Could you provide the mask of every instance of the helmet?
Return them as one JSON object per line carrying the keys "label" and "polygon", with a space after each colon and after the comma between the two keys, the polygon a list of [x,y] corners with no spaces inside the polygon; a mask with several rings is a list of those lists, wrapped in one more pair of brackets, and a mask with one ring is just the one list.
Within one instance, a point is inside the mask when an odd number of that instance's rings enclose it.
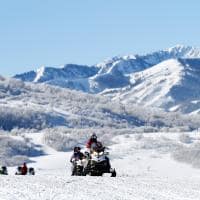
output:
{"label": "helmet", "polygon": [[91,137],[91,139],[97,139],[97,136],[94,132]]}
{"label": "helmet", "polygon": [[77,152],[81,150],[81,148],[77,146],[75,147],[74,148],[74,152]]}
{"label": "helmet", "polygon": [[21,172],[22,167],[20,166],[18,166],[17,169],[18,172]]}
{"label": "helmet", "polygon": [[6,166],[2,166],[1,168],[4,172],[5,170],[6,172],[7,168]]}
{"label": "helmet", "polygon": [[96,144],[97,140],[97,137],[95,133],[93,133],[90,139],[92,141],[90,142],[95,142]]}

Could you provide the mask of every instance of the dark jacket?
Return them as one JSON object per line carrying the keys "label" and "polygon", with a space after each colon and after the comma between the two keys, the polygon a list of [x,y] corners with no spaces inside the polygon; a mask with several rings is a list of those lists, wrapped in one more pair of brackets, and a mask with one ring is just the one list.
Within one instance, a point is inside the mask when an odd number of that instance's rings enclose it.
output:
{"label": "dark jacket", "polygon": [[84,156],[85,155],[81,152],[74,152],[70,159],[70,162],[73,162],[73,160],[82,160]]}

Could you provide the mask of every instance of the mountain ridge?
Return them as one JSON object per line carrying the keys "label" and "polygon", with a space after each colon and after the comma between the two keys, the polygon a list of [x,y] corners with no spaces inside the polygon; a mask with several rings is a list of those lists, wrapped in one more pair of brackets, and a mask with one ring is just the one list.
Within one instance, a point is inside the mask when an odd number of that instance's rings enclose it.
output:
{"label": "mountain ridge", "polygon": [[[44,83],[74,90],[82,91],[87,93],[98,94],[109,96],[115,99],[118,97],[123,100],[125,95],[121,95],[122,91],[130,91],[135,85],[133,76],[139,74],[139,76],[147,70],[155,70],[155,74],[158,67],[161,67],[163,62],[165,62],[169,65],[164,68],[167,77],[177,76],[172,79],[180,78],[178,74],[174,74],[173,69],[174,64],[176,69],[177,61],[183,68],[181,73],[190,73],[188,70],[187,65],[191,67],[195,64],[195,69],[197,74],[199,73],[198,69],[200,65],[199,61],[200,55],[200,49],[194,47],[179,45],[168,49],[157,51],[144,55],[137,55],[117,56],[100,63],[93,66],[69,64],[59,68],[49,67],[41,67],[37,72],[32,71],[14,76],[14,78],[36,83]],[[177,89],[181,95],[181,90],[187,92],[186,96],[182,91],[182,97],[186,98],[181,100],[184,105],[186,101],[197,101],[200,95],[198,89],[199,82],[197,78],[189,77],[188,75],[187,81],[183,82],[184,86],[180,87],[176,87],[176,82],[170,91],[175,97]],[[196,112],[191,107],[199,109],[197,105],[195,106],[188,105],[191,109],[185,108],[180,105],[176,105],[172,106],[172,101],[168,104],[165,100],[165,104],[149,103],[148,105],[159,107],[163,108],[168,111],[172,111],[174,106],[178,106],[183,113]],[[161,93],[159,95],[158,91],[162,92],[164,89],[160,83],[161,88],[149,97],[150,98],[160,99]],[[171,68],[170,72],[175,75],[167,76],[167,68]],[[165,93],[168,96],[163,96],[163,98],[171,98],[171,96]],[[141,98],[135,102],[145,102]],[[131,95],[134,98],[129,101],[134,103],[135,96]],[[197,99],[194,99],[193,93],[196,95]],[[178,98],[182,98],[180,94]]]}

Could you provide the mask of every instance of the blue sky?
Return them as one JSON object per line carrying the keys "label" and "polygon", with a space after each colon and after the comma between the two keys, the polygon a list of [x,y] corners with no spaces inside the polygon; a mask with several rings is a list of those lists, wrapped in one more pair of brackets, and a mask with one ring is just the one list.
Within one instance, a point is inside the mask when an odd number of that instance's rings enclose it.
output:
{"label": "blue sky", "polygon": [[67,63],[87,64],[90,65],[100,62],[107,58],[119,55],[150,52],[159,49],[167,48],[178,44],[191,45],[200,47],[200,0],[194,0],[187,1],[177,0],[169,0],[165,1],[159,0],[15,0],[0,0],[0,75],[9,76],[37,68],[43,65],[50,66],[58,66]]}

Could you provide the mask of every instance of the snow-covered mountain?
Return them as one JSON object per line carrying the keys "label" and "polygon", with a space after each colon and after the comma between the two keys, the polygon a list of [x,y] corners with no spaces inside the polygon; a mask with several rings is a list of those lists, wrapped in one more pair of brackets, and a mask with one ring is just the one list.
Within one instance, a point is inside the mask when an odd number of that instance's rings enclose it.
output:
{"label": "snow-covered mountain", "polygon": [[106,91],[102,94],[111,96],[114,99],[119,99],[126,103],[136,103],[141,105],[150,106],[155,106],[163,108],[170,111],[181,111],[184,113],[200,112],[200,59],[171,59],[162,62],[152,67],[141,72],[133,73],[130,77],[130,81],[133,83],[129,87],[114,91]]}
{"label": "snow-covered mountain", "polygon": [[40,68],[35,72],[36,71],[31,71],[23,74],[17,75],[16,74],[15,78],[20,79],[24,81],[32,82],[36,83],[40,83],[44,82],[48,84],[55,85],[65,88],[67,88],[88,92],[89,88],[88,78],[95,75],[98,71],[99,70],[97,67],[91,66],[91,67],[83,65],[68,64],[64,66],[59,68],[49,67],[44,67],[44,66]]}
{"label": "snow-covered mountain", "polygon": [[165,60],[171,59],[174,58],[200,58],[200,49],[198,48],[188,46],[178,45],[177,46],[164,50],[156,51],[152,53],[144,55],[131,55],[119,57],[115,57],[111,59],[105,61],[101,63],[97,64],[97,66],[101,68],[100,74],[101,73],[105,73],[109,71],[114,66],[118,68],[120,72],[124,74],[128,74],[132,73],[136,71],[140,71],[144,69],[157,64]]}
{"label": "snow-covered mountain", "polygon": [[59,68],[51,67],[41,67],[36,71],[32,71],[21,74],[16,75],[15,77],[24,81],[39,83],[43,82],[68,88],[82,91],[87,92],[97,93],[109,88],[119,88],[126,86],[130,84],[129,76],[128,75],[135,72],[141,71],[159,63],[165,60],[175,58],[200,58],[200,50],[196,48],[192,47],[187,47],[179,45],[178,46],[165,50],[155,52],[142,56],[136,55],[132,55],[120,57],[115,57],[111,59],[93,66],[69,64]]}
{"label": "snow-covered mountain", "polygon": [[197,77],[198,76],[200,67],[198,57],[200,60],[200,49],[178,45],[177,46],[167,49],[140,56],[141,55],[132,55],[113,58],[93,66],[69,65],[60,68],[48,67],[39,68],[36,72],[33,71],[22,74],[16,75],[15,78],[36,83],[45,83],[62,87],[81,91],[89,93],[100,93],[125,102],[137,103],[164,108],[166,110],[171,111],[178,110],[187,113],[199,113],[200,109],[199,96],[199,81]]}

